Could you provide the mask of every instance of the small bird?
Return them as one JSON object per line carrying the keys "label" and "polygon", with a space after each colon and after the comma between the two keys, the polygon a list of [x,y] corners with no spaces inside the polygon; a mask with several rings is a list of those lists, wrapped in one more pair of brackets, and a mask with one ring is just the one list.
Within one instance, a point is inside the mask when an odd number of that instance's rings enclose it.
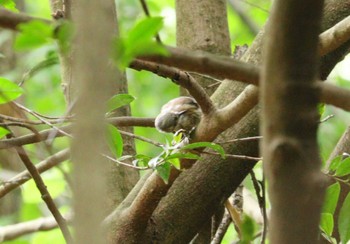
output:
{"label": "small bird", "polygon": [[158,131],[165,133],[172,133],[183,132],[187,135],[190,135],[192,131],[196,128],[201,119],[202,113],[200,108],[196,101],[191,97],[182,96],[171,100],[162,107],[160,114],[156,117],[155,122],[155,126]]}

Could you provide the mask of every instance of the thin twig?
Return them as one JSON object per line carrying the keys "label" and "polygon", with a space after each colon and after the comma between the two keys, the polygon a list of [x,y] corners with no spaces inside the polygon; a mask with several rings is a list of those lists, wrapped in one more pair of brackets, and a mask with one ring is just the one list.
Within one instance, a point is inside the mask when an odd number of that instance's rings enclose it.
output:
{"label": "thin twig", "polygon": [[[69,149],[65,149],[49,157],[35,165],[35,166],[37,170],[40,174],[65,161],[69,159],[70,155],[70,153]],[[15,189],[26,182],[32,178],[28,170],[25,170],[15,176],[9,180],[5,182],[3,182],[0,186],[0,198],[1,198],[11,191]]]}
{"label": "thin twig", "polygon": [[229,140],[222,142],[216,142],[214,143],[221,144],[227,144],[235,142],[248,141],[253,141],[262,139],[262,136],[255,136],[251,137],[240,138]]}
{"label": "thin twig", "polygon": [[[140,0],[140,2],[142,6],[142,8],[147,17],[151,17],[151,16],[148,6],[146,2],[146,0]],[[160,38],[159,33],[158,34],[157,32],[155,37],[157,42],[161,44],[162,42]]]}
{"label": "thin twig", "polygon": [[138,140],[146,142],[158,147],[162,147],[163,145],[161,143],[148,139],[148,138],[133,134],[133,133],[128,132],[120,130],[119,129],[120,134],[130,137],[131,137],[135,139],[139,139]]}
{"label": "thin twig", "polygon": [[[0,140],[0,149],[4,149],[9,148],[16,146],[20,146],[39,142],[44,141],[49,139],[52,132],[56,131],[55,129],[47,129],[41,131],[36,134],[35,133],[22,136],[14,138]],[[113,125],[118,126],[133,126],[150,127],[154,127],[154,118],[145,118],[123,117],[116,117],[114,118],[108,118],[107,121]],[[65,135],[60,132],[63,131],[70,134],[71,130],[71,125],[67,125],[59,127],[60,131],[58,131],[55,137],[61,137]]]}
{"label": "thin twig", "polygon": [[188,72],[185,72],[175,68],[164,65],[160,65],[152,62],[144,61],[136,59],[130,65],[131,68],[138,70],[147,70],[152,72],[160,76],[164,77],[169,78],[175,83],[187,89],[190,94],[197,102],[201,108],[203,114],[208,114],[214,111],[215,107],[211,100],[209,96],[206,92]]}
{"label": "thin twig", "polygon": [[223,238],[226,233],[228,228],[231,223],[231,217],[229,213],[227,212],[225,212],[225,214],[220,225],[219,226],[215,234],[215,235],[210,244],[220,244]]}
{"label": "thin twig", "polygon": [[[18,238],[24,235],[33,233],[41,231],[46,231],[54,229],[58,227],[56,220],[52,217],[43,217],[45,218],[41,218],[37,219],[6,226],[0,227],[0,242],[3,242],[13,240]],[[72,218],[72,214],[66,214],[64,216],[68,223],[70,223]]]}
{"label": "thin twig", "polygon": [[326,116],[326,117],[319,121],[319,123],[323,123],[334,117],[334,114],[333,114]]}
{"label": "thin twig", "polygon": [[250,173],[251,178],[253,183],[254,188],[258,201],[262,216],[263,216],[263,229],[261,242],[262,244],[265,243],[267,228],[267,216],[266,212],[265,195],[265,190],[264,183],[258,181],[253,170]]}
{"label": "thin twig", "polygon": [[[52,198],[42,178],[41,177],[39,172],[35,166],[30,159],[23,147],[19,146],[16,146],[15,149],[18,155],[32,177],[40,193],[42,198],[58,224],[67,243],[73,243],[73,239],[69,231],[66,221],[63,217],[59,211]],[[14,137],[13,133],[12,132],[7,136],[11,137]]]}
{"label": "thin twig", "polygon": [[[226,154],[224,156],[228,158],[241,159],[246,160],[259,161],[263,159],[260,157],[255,157],[243,155]],[[205,151],[201,152],[201,154],[205,154],[221,156],[221,154],[216,152],[212,152]]]}
{"label": "thin twig", "polygon": [[[20,118],[8,116],[3,114],[0,114],[0,118],[4,120],[10,121],[17,122],[25,124],[36,125],[40,125],[45,124],[44,122],[39,120],[39,121],[28,120]],[[74,118],[71,116],[70,116],[66,118],[56,118],[48,120],[50,123],[55,124],[60,123],[63,121],[70,121]]]}
{"label": "thin twig", "polygon": [[101,155],[110,160],[111,160],[111,161],[127,167],[139,170],[146,170],[151,168],[148,167],[142,167],[136,166],[126,163],[123,162],[119,160],[113,158],[105,154],[103,154]]}
{"label": "thin twig", "polygon": [[44,119],[42,115],[40,115],[37,113],[23,106],[18,103],[15,103],[17,107],[18,107],[23,110],[32,115],[49,126],[55,129],[64,135],[69,137],[73,137],[72,136],[64,131],[59,129],[59,128],[48,121],[49,120]]}

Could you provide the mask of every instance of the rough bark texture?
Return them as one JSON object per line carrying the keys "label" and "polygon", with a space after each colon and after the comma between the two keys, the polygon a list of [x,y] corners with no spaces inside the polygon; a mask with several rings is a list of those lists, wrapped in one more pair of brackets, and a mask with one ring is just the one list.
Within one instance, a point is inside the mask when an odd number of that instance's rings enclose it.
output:
{"label": "rough bark texture", "polygon": [[[224,198],[229,196],[239,185],[255,164],[246,161],[229,159],[223,160],[218,157],[211,156],[207,156],[200,160],[190,169],[183,172],[170,189],[166,197],[164,197],[155,211],[147,229],[145,239],[153,243],[176,243],[180,240],[184,243],[189,242],[198,231],[202,225],[204,221],[210,217],[222,202]],[[221,140],[258,135],[258,129],[259,125],[258,114],[259,109],[257,106],[237,124],[223,133],[219,139]],[[221,107],[236,97],[246,86],[241,83],[233,83],[230,81],[224,81],[217,91],[213,94],[212,98],[217,105]],[[350,8],[347,3],[340,1],[335,2],[331,1],[324,22],[331,26],[337,22],[350,14]],[[258,147],[257,142],[246,142],[229,145],[225,147],[226,152],[230,153],[255,156],[258,155]],[[260,64],[261,44],[265,32],[261,31],[242,59],[244,61],[256,64]],[[251,96],[257,96],[257,89],[253,86],[247,87]],[[334,67],[334,62],[323,61],[329,71]]]}
{"label": "rough bark texture", "polygon": [[263,138],[262,149],[264,161],[264,169],[268,182],[268,191],[271,204],[269,227],[269,237],[270,243],[316,243],[318,239],[320,216],[325,187],[325,180],[320,170],[321,166],[318,149],[317,140],[318,115],[317,104],[319,100],[319,92],[314,85],[318,74],[318,57],[317,53],[318,36],[320,28],[323,1],[313,0],[307,2],[295,0],[284,0],[275,2],[267,29],[264,65],[262,71],[261,93],[262,111],[262,130]]}
{"label": "rough bark texture", "polygon": [[[177,46],[193,50],[198,50],[207,51],[216,54],[231,55],[230,39],[226,11],[226,1],[224,0],[213,1],[209,0],[200,1],[194,0],[177,0],[176,3],[177,25]],[[194,241],[195,244],[211,242],[211,220],[209,217]],[[193,76],[200,85],[205,88],[206,92],[210,95],[212,95],[217,87],[218,86],[209,87],[207,86],[216,82],[216,81],[202,76],[193,74]],[[181,95],[186,95],[187,93],[182,87],[181,91]]]}
{"label": "rough bark texture", "polygon": [[[222,0],[212,1],[207,0],[203,1],[187,0],[176,0],[177,28],[177,46],[194,50],[200,50],[223,55],[231,55],[230,39],[228,31],[228,24],[226,14],[226,1]],[[213,93],[217,87],[205,88],[209,85],[216,82],[211,79],[198,75],[194,75],[194,77],[206,90],[209,95],[213,94]],[[182,90],[181,93],[186,94],[186,90]]]}

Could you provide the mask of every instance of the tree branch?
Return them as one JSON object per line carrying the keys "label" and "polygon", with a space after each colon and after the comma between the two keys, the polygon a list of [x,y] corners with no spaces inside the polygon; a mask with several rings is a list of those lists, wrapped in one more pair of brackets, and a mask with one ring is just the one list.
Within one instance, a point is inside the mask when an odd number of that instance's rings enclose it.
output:
{"label": "tree branch", "polygon": [[18,30],[18,25],[22,23],[26,23],[30,21],[35,20],[42,21],[46,23],[51,23],[51,21],[46,19],[36,17],[32,17],[28,15],[20,13],[15,13],[5,9],[4,8],[0,8],[0,27],[8,29],[17,30]]}
{"label": "tree branch", "polygon": [[[55,137],[61,137],[66,135],[55,129],[48,129],[38,132],[36,135],[35,133],[22,136],[14,138],[0,140],[0,149],[4,149],[16,146],[20,146],[39,142],[51,139],[51,135],[55,133]],[[107,121],[116,126],[133,126],[150,127],[154,127],[154,118],[145,118],[123,117],[116,117],[114,118],[108,118]],[[71,125],[67,125],[65,126],[59,127],[61,131],[63,131],[66,133],[71,133]]]}
{"label": "tree branch", "polygon": [[[44,217],[46,218],[41,218],[34,220],[29,221],[16,224],[2,227],[0,227],[0,242],[8,241],[19,238],[20,237],[24,235],[33,233],[41,231],[46,231],[54,229],[58,227],[56,220],[52,217]],[[72,222],[71,221],[71,217],[70,215],[66,215],[64,216],[68,223]]]}
{"label": "tree branch", "polygon": [[[59,211],[52,198],[46,186],[37,169],[31,161],[29,157],[23,147],[19,146],[16,146],[15,149],[18,155],[32,177],[37,187],[41,194],[41,196],[50,211],[57,222],[67,243],[73,243],[73,240],[71,235],[67,226],[66,220],[63,217]],[[13,135],[11,132],[11,137],[13,137]]]}
{"label": "tree branch", "polygon": [[[49,157],[37,164],[35,166],[37,170],[40,174],[48,170],[64,161],[69,159],[70,155],[69,149],[65,149]],[[11,191],[15,189],[23,184],[32,178],[31,174],[30,174],[27,169],[12,178],[6,182],[3,183],[0,187],[0,198],[1,198]]]}
{"label": "tree branch", "polygon": [[186,72],[180,70],[169,66],[161,65],[151,62],[144,61],[136,59],[130,64],[130,68],[138,70],[147,70],[160,76],[164,77],[169,78],[176,84],[186,88],[189,93],[197,102],[201,108],[201,109],[204,114],[208,114],[214,111],[215,107],[212,102],[210,98],[202,86],[200,86],[192,76]]}
{"label": "tree branch", "polygon": [[322,33],[319,37],[320,41],[319,42],[320,55],[322,56],[334,50],[344,43],[350,39],[350,16],[349,16],[338,23],[331,28]]}

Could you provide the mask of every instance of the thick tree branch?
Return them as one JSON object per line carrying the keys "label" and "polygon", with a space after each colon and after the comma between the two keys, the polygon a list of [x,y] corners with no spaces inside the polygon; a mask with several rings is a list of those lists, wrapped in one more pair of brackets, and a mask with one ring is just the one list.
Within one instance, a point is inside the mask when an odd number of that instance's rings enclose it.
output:
{"label": "thick tree branch", "polygon": [[[174,183],[153,214],[146,231],[145,236],[148,240],[166,241],[169,242],[180,240],[189,242],[201,227],[204,221],[210,218],[222,200],[231,194],[250,171],[254,165],[241,160],[223,160],[216,157],[206,155],[189,170],[184,171]],[[259,109],[256,107],[245,116],[241,121],[234,126],[228,129],[222,136],[221,141],[224,139],[254,136],[258,135],[258,115]],[[213,101],[221,108],[225,105],[242,89],[243,85],[237,83],[234,85],[229,81],[223,81],[221,85],[212,97]],[[325,10],[328,17],[325,21],[328,25],[332,25],[344,17],[348,16],[349,10],[347,2],[339,2],[329,1],[329,8]],[[260,47],[263,33],[262,31],[242,59],[251,63],[259,63],[261,50]],[[245,144],[224,146],[229,152],[234,153],[238,152],[245,155],[257,155],[257,143],[251,142],[246,142]],[[327,68],[331,69],[335,64],[322,60]],[[167,223],[171,223],[171,228],[167,228]],[[178,216],[186,216],[183,218]]]}
{"label": "thick tree branch", "polygon": [[319,47],[320,51],[319,52],[322,56],[334,50],[347,41],[350,40],[350,16],[349,16],[338,23],[331,28],[324,32],[319,36],[320,41],[319,42]]}
{"label": "thick tree branch", "polygon": [[202,112],[206,114],[212,113],[215,109],[215,108],[209,96],[206,92],[196,81],[191,75],[186,72],[180,70],[175,68],[150,62],[135,59],[130,65],[130,69],[131,68],[138,70],[147,70],[152,72],[160,76],[164,77],[169,78],[175,83],[187,89],[189,93],[197,102],[201,108]]}
{"label": "thick tree branch", "polygon": [[[51,156],[37,164],[35,166],[37,170],[40,174],[48,170],[66,160],[70,158],[70,153],[68,149],[65,149]],[[1,198],[11,191],[15,189],[23,184],[32,178],[31,174],[30,174],[27,170],[20,173],[1,185],[0,188],[0,198]]]}
{"label": "thick tree branch", "polygon": [[268,189],[271,206],[269,226],[269,240],[271,244],[288,243],[317,243],[319,235],[319,225],[325,187],[325,179],[322,174],[317,142],[317,120],[318,116],[317,105],[319,101],[319,91],[313,85],[318,75],[318,55],[317,51],[318,35],[321,25],[323,1],[317,0],[311,0],[306,2],[302,0],[275,0],[274,6],[266,34],[263,64],[260,95],[262,110],[262,120],[261,127],[263,136],[262,151],[264,159],[264,172],[269,183]]}
{"label": "thick tree branch", "polygon": [[[238,61],[231,58],[219,56],[202,52],[194,52],[187,50],[183,50],[175,48],[169,48],[171,55],[170,57],[154,56],[140,57],[140,59],[170,66],[178,68],[183,70],[205,74],[221,79],[237,80],[251,84],[258,85],[260,69],[253,65]],[[319,52],[323,55],[337,48],[345,42],[349,40],[349,32],[348,23],[348,17],[330,29],[320,35],[320,48]],[[321,94],[321,101],[341,108],[350,111],[350,91],[345,90],[332,85],[324,85],[320,84]],[[34,20],[41,20],[49,23],[49,21],[32,17],[26,15],[14,13],[4,9],[0,9],[0,27],[15,29],[18,24]],[[156,64],[144,63],[140,63],[140,61],[136,61],[130,65],[137,70],[144,69],[157,73],[155,68]],[[160,75],[174,79],[174,74],[181,74],[175,70],[171,71],[164,68],[164,72]],[[185,80],[190,80],[182,74],[178,79]],[[187,82],[187,89],[193,89],[189,87],[193,82]],[[186,83],[178,84],[186,88]],[[199,101],[206,101],[203,98]],[[9,25],[9,21],[14,24]],[[198,95],[198,98],[203,97]]]}

